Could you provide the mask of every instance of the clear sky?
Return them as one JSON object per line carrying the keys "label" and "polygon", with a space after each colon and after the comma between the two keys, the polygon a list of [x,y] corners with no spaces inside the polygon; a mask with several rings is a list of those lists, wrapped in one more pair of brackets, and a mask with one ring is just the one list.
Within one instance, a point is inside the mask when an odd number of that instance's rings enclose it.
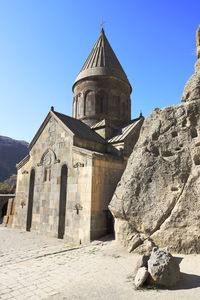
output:
{"label": "clear sky", "polygon": [[200,22],[200,0],[96,0],[0,0],[0,135],[12,137],[30,142],[49,110],[50,106],[54,106],[56,111],[72,115],[72,85],[82,66],[99,35],[101,20],[105,21],[104,30],[111,45],[126,73],[133,88],[132,97],[132,118],[138,117],[141,109],[144,116],[148,116],[155,107],[161,108],[168,105],[179,103],[185,83],[194,71],[194,65],[196,58],[195,32]]}

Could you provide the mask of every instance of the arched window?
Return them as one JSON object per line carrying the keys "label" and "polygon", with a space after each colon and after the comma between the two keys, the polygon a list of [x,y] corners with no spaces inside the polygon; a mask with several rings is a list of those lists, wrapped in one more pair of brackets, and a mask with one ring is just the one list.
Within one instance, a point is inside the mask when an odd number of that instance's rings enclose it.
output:
{"label": "arched window", "polygon": [[126,95],[125,94],[121,94],[121,116],[124,117],[127,113],[127,102]]}
{"label": "arched window", "polygon": [[95,113],[95,92],[93,91],[89,91],[86,93],[85,100],[85,115],[91,115]]}
{"label": "arched window", "polygon": [[35,175],[35,171],[36,170],[32,169],[30,175],[29,192],[28,200],[27,217],[26,227],[26,231],[30,231],[32,222],[32,215],[33,203],[34,191]]}
{"label": "arched window", "polygon": [[50,181],[51,179],[51,166],[48,166],[44,168],[44,182]]}
{"label": "arched window", "polygon": [[78,115],[79,117],[83,115],[83,105],[82,101],[83,103],[82,98],[80,93],[77,97],[77,102],[78,110],[77,108],[78,112]]}
{"label": "arched window", "polygon": [[65,229],[65,224],[66,206],[67,188],[67,181],[68,169],[66,165],[63,165],[61,169],[61,173],[60,188],[60,195],[59,208],[59,212],[58,229],[58,238],[62,239],[64,235]]}
{"label": "arched window", "polygon": [[104,98],[101,94],[100,99],[100,113],[103,113],[104,111]]}
{"label": "arched window", "polygon": [[107,94],[103,91],[99,91],[96,98],[96,113],[106,113],[107,111]]}

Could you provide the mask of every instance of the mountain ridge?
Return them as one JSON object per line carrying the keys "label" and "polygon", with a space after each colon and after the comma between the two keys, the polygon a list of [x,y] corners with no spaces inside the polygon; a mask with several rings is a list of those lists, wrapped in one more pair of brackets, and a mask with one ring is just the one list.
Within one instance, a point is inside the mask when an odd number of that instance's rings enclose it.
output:
{"label": "mountain ridge", "polygon": [[20,162],[28,153],[28,144],[26,141],[22,140],[16,140],[6,136],[1,135],[0,138],[0,182],[1,182],[9,178],[12,174],[16,174],[17,173],[16,164]]}

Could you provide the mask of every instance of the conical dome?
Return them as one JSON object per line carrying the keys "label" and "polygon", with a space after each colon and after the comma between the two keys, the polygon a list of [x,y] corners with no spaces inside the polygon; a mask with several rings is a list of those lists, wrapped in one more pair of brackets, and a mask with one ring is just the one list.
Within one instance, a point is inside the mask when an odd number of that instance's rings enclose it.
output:
{"label": "conical dome", "polygon": [[73,88],[76,83],[81,80],[88,77],[95,76],[110,76],[115,77],[124,81],[129,85],[131,89],[132,89],[128,79],[122,67],[117,58],[108,41],[106,37],[103,29],[102,29],[99,37],[87,59],[84,64],[74,83]]}

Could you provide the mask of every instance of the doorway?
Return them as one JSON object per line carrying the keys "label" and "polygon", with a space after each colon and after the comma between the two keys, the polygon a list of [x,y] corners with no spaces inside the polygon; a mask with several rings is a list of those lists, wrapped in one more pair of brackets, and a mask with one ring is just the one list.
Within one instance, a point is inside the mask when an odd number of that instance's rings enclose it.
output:
{"label": "doorway", "polygon": [[68,170],[66,165],[63,165],[61,169],[61,174],[60,191],[59,209],[59,216],[58,233],[58,238],[62,240],[65,232],[65,224],[66,206],[67,186],[67,178]]}
{"label": "doorway", "polygon": [[33,205],[34,189],[35,175],[35,171],[33,168],[31,171],[30,177],[29,192],[28,203],[27,220],[26,227],[26,231],[30,231],[32,220],[32,213]]}

